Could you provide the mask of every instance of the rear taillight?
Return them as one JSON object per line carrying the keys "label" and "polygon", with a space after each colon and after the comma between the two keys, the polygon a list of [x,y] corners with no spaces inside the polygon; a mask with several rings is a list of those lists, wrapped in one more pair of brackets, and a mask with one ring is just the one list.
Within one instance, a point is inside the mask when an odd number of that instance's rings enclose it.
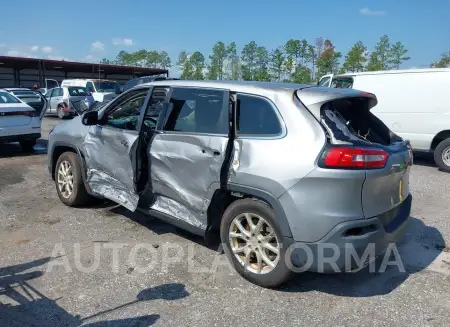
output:
{"label": "rear taillight", "polygon": [[322,157],[321,164],[324,168],[349,169],[372,169],[383,168],[386,164],[389,155],[386,151],[379,149],[352,147],[331,147],[327,149]]}

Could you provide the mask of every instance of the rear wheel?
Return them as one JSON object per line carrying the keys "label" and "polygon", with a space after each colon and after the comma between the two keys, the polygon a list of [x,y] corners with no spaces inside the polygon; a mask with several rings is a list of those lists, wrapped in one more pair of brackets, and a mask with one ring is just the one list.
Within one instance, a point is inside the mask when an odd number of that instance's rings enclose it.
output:
{"label": "rear wheel", "polygon": [[246,279],[253,283],[261,286],[270,288],[278,286],[285,282],[292,274],[285,261],[286,247],[283,243],[284,238],[278,225],[275,213],[268,205],[260,201],[251,199],[242,199],[234,202],[227,208],[222,218],[220,234],[225,253],[238,273]]}
{"label": "rear wheel", "polygon": [[81,174],[81,166],[77,154],[70,152],[65,152],[58,158],[55,169],[55,182],[58,195],[61,201],[68,206],[80,206],[89,203],[92,198],[87,192]]}
{"label": "rear wheel", "polygon": [[446,172],[450,172],[450,138],[447,138],[439,143],[435,149],[434,152],[434,158],[435,162],[440,169]]}
{"label": "rear wheel", "polygon": [[65,115],[63,111],[62,112],[63,107],[60,105],[58,105],[57,110],[57,112],[58,118],[63,119],[65,118]]}
{"label": "rear wheel", "polygon": [[21,147],[24,152],[30,152],[34,151],[34,147],[36,144],[36,140],[21,140],[23,141],[19,141],[19,143]]}

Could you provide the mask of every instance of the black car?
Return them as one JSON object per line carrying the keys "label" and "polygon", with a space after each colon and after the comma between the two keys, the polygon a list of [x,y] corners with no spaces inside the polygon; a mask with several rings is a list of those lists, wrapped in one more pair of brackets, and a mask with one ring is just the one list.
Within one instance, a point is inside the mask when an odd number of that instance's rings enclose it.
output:
{"label": "black car", "polygon": [[155,81],[166,80],[177,80],[177,78],[170,78],[162,76],[142,76],[144,77],[135,78],[130,80],[123,86],[123,90],[122,91],[124,92],[138,85]]}

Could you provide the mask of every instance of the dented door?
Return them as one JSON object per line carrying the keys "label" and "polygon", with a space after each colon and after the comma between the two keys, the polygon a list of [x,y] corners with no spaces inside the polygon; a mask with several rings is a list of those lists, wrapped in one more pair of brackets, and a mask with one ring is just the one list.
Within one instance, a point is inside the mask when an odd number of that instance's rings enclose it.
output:
{"label": "dented door", "polygon": [[141,109],[147,106],[152,89],[146,88],[130,92],[119,98],[106,108],[102,124],[90,126],[84,142],[84,148],[87,171],[87,182],[94,193],[98,194],[119,204],[132,211],[136,210],[139,198],[136,188],[136,175],[139,168],[138,148],[141,144],[140,127],[145,112]]}
{"label": "dented door", "polygon": [[229,128],[228,123],[228,112],[229,94],[228,90],[218,89],[186,88],[172,88],[169,95],[170,109],[165,116],[157,134],[153,138],[149,149],[150,161],[151,182],[154,199],[151,209],[167,214],[202,229],[206,229],[207,217],[206,212],[214,192],[220,188],[220,181],[221,169],[225,162]]}

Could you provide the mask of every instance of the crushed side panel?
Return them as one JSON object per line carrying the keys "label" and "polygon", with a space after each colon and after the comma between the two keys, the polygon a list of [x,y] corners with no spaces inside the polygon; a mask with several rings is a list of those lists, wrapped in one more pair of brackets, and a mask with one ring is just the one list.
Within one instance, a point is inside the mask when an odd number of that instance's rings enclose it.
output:
{"label": "crushed side panel", "polygon": [[157,134],[154,139],[150,148],[151,188],[157,200],[151,205],[151,209],[160,211],[185,221],[197,227],[206,228],[207,219],[206,210],[216,189],[220,187],[220,173],[224,158],[227,141],[227,137],[217,136],[170,134]]}

